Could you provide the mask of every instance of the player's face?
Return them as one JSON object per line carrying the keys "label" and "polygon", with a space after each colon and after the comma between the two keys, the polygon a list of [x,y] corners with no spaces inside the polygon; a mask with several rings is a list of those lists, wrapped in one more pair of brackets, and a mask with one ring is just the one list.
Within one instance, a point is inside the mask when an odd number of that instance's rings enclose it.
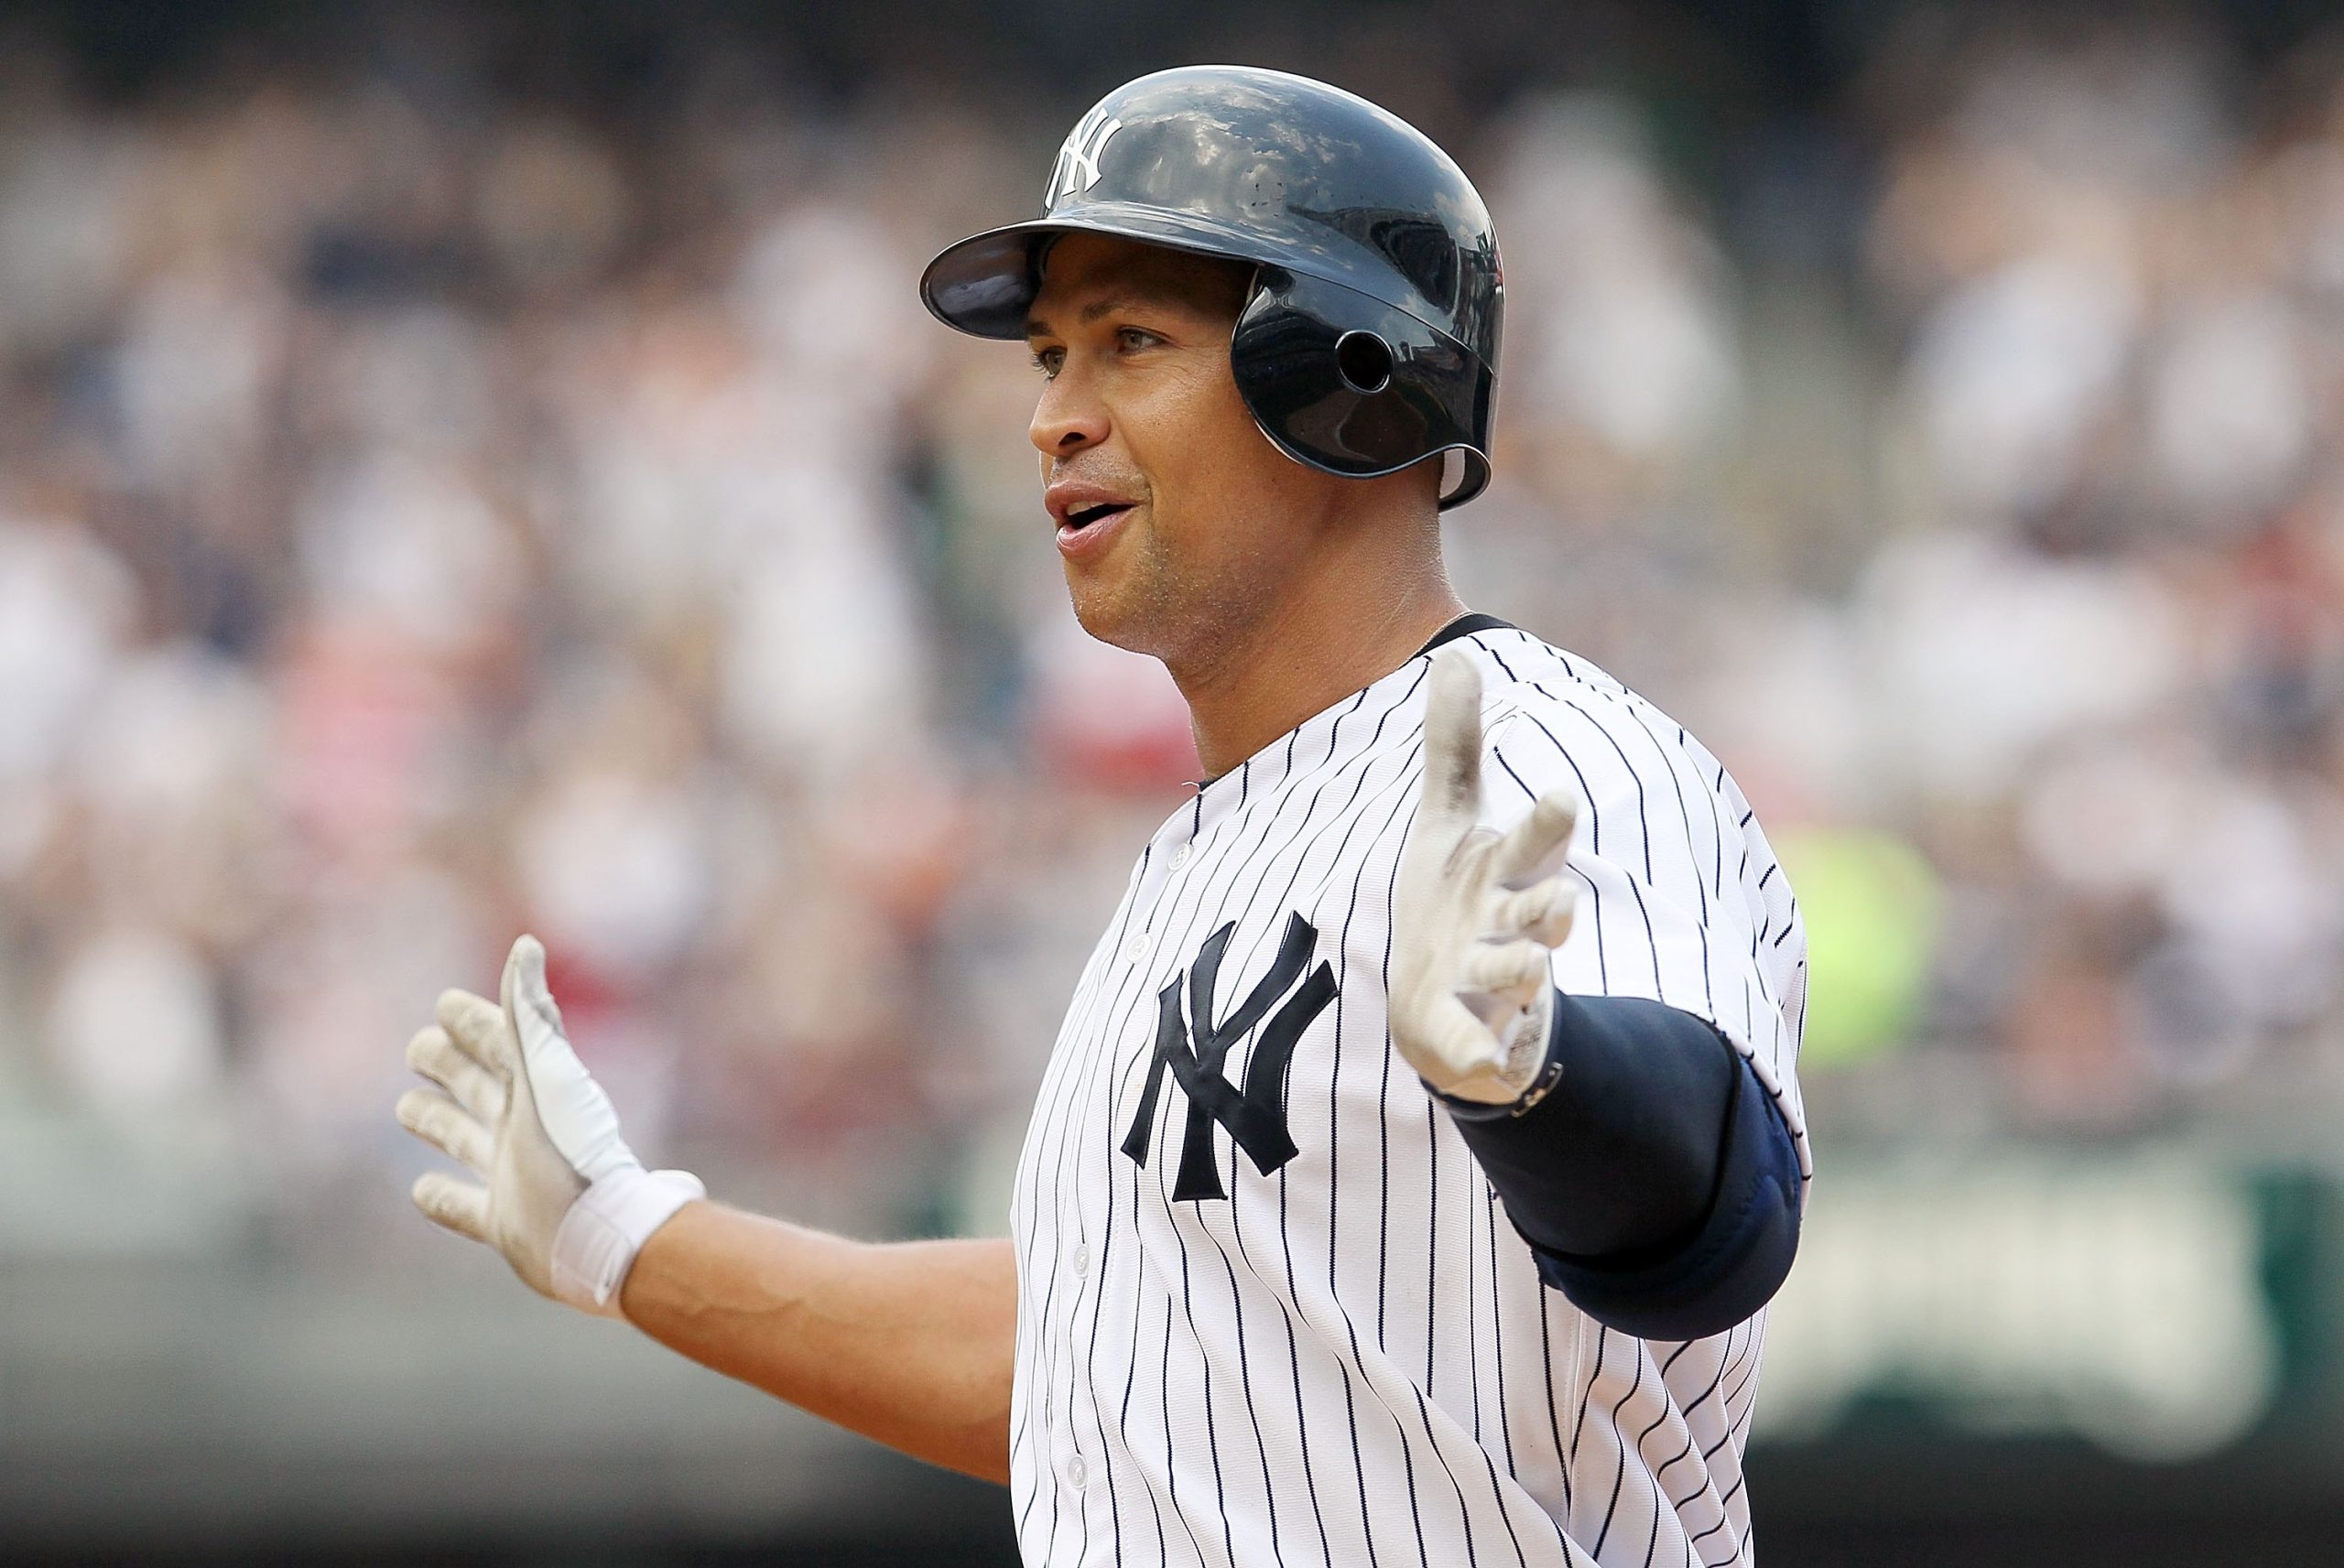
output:
{"label": "player's face", "polygon": [[1340,503],[1342,482],[1296,463],[1267,441],[1244,406],[1230,370],[1230,338],[1250,287],[1251,268],[1102,236],[1069,234],[1051,249],[1028,326],[1029,345],[1047,381],[1031,423],[1049,509],[1078,619],[1097,638],[1163,658],[1179,674],[1264,618],[1297,557]]}

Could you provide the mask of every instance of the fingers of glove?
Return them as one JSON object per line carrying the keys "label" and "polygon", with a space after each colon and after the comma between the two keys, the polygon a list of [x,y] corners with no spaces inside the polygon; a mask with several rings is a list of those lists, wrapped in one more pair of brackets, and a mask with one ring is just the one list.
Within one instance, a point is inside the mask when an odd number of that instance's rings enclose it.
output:
{"label": "fingers of glove", "polygon": [[1569,933],[1575,907],[1576,884],[1557,874],[1519,891],[1501,893],[1493,899],[1488,930],[1501,938],[1524,937],[1550,948],[1560,945]]}
{"label": "fingers of glove", "polygon": [[445,1030],[435,1024],[420,1030],[408,1042],[405,1056],[410,1068],[446,1089],[465,1110],[484,1125],[494,1126],[501,1119],[507,1097],[503,1085],[475,1060],[457,1047]]}
{"label": "fingers of glove", "polygon": [[1481,801],[1481,753],[1482,739],[1480,703],[1481,681],[1469,655],[1452,647],[1436,654],[1429,676],[1426,717],[1424,784],[1417,827],[1450,833],[1460,831],[1478,816]]}
{"label": "fingers of glove", "polygon": [[418,1178],[411,1187],[411,1198],[428,1219],[448,1230],[481,1243],[493,1245],[490,1225],[489,1195],[483,1187],[457,1179],[443,1172],[429,1172]]}
{"label": "fingers of glove", "polygon": [[439,1023],[450,1035],[454,1044],[508,1086],[517,1066],[517,1047],[501,1009],[483,997],[452,987],[440,994],[435,1011]]}
{"label": "fingers of glove", "polygon": [[494,1140],[488,1129],[447,1095],[435,1088],[420,1087],[406,1091],[396,1103],[395,1113],[401,1125],[427,1142],[472,1169],[477,1174],[485,1175],[494,1158]]}
{"label": "fingers of glove", "polygon": [[1550,983],[1551,952],[1538,942],[1526,939],[1499,944],[1477,944],[1467,952],[1456,989],[1475,991],[1507,999],[1519,1006],[1536,994],[1538,988]]}
{"label": "fingers of glove", "polygon": [[1528,813],[1507,832],[1492,851],[1491,871],[1493,881],[1510,890],[1522,890],[1561,871],[1576,825],[1577,802],[1568,791],[1553,791],[1537,797]]}

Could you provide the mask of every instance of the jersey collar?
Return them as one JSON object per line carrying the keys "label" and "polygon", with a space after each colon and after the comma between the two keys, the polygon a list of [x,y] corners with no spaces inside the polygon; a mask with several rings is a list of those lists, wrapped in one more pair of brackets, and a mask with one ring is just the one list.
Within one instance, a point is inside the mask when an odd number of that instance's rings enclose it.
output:
{"label": "jersey collar", "polygon": [[1470,611],[1447,623],[1413,656],[1421,658],[1449,643],[1480,632],[1498,630],[1518,630],[1512,623],[1493,615]]}
{"label": "jersey collar", "polygon": [[[1290,755],[1296,741],[1315,728],[1326,725],[1332,716],[1359,705],[1359,701],[1384,681],[1392,679],[1401,672],[1395,669],[1370,687],[1321,712],[1268,745],[1231,772],[1190,784],[1197,793],[1194,824],[1199,832],[1204,823],[1205,797],[1209,795],[1238,795],[1249,792],[1243,790],[1220,791],[1215,788],[1230,779],[1253,773],[1256,763]],[[1513,623],[1487,613],[1468,611],[1447,623],[1402,666],[1424,657],[1447,643],[1481,632],[1498,630],[1517,630]]]}

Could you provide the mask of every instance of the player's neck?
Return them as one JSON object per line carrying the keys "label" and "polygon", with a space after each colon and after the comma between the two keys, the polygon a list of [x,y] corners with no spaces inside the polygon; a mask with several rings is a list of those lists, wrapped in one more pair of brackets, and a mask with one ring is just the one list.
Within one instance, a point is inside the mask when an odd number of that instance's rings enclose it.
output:
{"label": "player's neck", "polygon": [[1450,621],[1465,612],[1436,552],[1368,574],[1331,573],[1299,584],[1255,624],[1235,637],[1223,638],[1210,659],[1168,665],[1190,708],[1193,733],[1207,778],[1218,778],[1307,719],[1398,668]]}

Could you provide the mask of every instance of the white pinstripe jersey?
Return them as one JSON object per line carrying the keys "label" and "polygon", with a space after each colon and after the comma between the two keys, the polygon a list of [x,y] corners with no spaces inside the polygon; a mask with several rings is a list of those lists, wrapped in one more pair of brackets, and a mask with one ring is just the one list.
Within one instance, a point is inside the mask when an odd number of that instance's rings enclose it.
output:
{"label": "white pinstripe jersey", "polygon": [[[1464,1142],[1387,1040],[1385,990],[1394,867],[1416,806],[1428,656],[1421,654],[1209,784],[1155,835],[1082,977],[1047,1067],[1021,1159],[1012,1215],[1021,1291],[1012,1426],[1012,1498],[1024,1558],[1030,1563],[1370,1565],[1720,1564],[1752,1561],[1742,1449],[1755,1394],[1764,1314],[1703,1341],[1655,1344],[1598,1325],[1546,1285]],[[1586,802],[1568,859],[1582,896],[1554,972],[1567,992],[1654,997],[1709,1020],[1752,1061],[1808,1156],[1794,1066],[1804,1011],[1805,939],[1789,888],[1734,782],[1683,729],[1598,669],[1506,628],[1468,637],[1483,675],[1485,816],[1496,827],[1519,818],[1535,793],[1565,784]]]}

